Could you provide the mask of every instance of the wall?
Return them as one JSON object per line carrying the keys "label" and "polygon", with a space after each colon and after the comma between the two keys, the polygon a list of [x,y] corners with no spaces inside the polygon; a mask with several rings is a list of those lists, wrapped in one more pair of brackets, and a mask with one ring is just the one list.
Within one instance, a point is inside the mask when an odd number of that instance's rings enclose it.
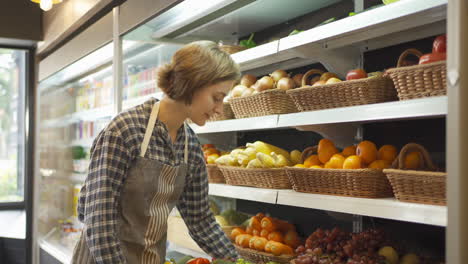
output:
{"label": "wall", "polygon": [[3,1],[0,10],[0,38],[6,38],[26,40],[33,40],[38,41],[42,39],[42,32],[41,28],[42,24],[41,20],[42,18],[42,13],[38,5],[28,0],[16,0],[14,1]]}

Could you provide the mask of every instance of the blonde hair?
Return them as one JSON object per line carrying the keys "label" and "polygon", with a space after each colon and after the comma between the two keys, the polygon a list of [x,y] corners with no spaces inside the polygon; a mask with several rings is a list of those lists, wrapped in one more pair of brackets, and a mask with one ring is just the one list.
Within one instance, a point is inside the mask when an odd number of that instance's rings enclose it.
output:
{"label": "blonde hair", "polygon": [[171,62],[162,66],[158,70],[158,79],[157,83],[159,88],[168,96],[174,100],[183,101],[187,104],[191,104],[194,93],[204,87],[225,81],[232,80],[238,81],[240,78],[240,73],[239,66],[233,60],[228,53],[222,51],[216,43],[211,41],[196,41],[186,45],[177,51],[173,56]]}

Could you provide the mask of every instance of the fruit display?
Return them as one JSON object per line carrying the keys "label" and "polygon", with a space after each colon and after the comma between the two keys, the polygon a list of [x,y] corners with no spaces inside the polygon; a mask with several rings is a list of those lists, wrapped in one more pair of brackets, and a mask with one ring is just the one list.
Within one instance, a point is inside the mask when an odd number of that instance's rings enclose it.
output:
{"label": "fruit display", "polygon": [[[300,164],[297,164],[293,167],[308,168],[314,168],[318,169],[322,168],[331,169],[360,169],[364,168],[381,169],[389,168],[397,156],[397,148],[392,145],[384,145],[379,148],[372,142],[366,140],[361,142],[356,146],[352,145],[345,148],[340,152],[332,141],[328,139],[323,139],[318,142],[317,154],[310,155],[306,152],[304,156],[304,162]],[[420,159],[416,154],[408,158],[408,166],[418,166]]]}
{"label": "fruit display", "polygon": [[378,229],[369,229],[359,233],[349,233],[336,227],[331,230],[316,229],[306,240],[304,245],[297,247],[295,251],[298,255],[293,261],[296,264],[387,264],[420,263],[419,257],[413,253],[408,253],[400,257],[393,244],[382,230]]}
{"label": "fruit display", "polygon": [[301,242],[301,241],[293,225],[285,221],[268,216],[266,216],[262,213],[258,213],[257,215],[251,217],[246,228],[239,227],[232,230],[230,237],[235,243],[237,245],[243,248],[248,248],[262,252],[270,253],[276,256],[285,255],[294,255],[294,250]]}
{"label": "fruit display", "polygon": [[291,166],[301,162],[301,151],[296,150],[289,152],[283,149],[261,141],[257,141],[253,143],[247,143],[245,147],[240,147],[233,150],[229,153],[223,155],[216,159],[214,162],[219,165],[230,166],[234,166],[248,168],[277,168]]}
{"label": "fruit display", "polygon": [[203,145],[202,146],[202,152],[203,150],[205,160],[207,164],[215,164],[215,160],[221,156],[223,152],[222,152],[216,148],[213,144],[205,144]]}

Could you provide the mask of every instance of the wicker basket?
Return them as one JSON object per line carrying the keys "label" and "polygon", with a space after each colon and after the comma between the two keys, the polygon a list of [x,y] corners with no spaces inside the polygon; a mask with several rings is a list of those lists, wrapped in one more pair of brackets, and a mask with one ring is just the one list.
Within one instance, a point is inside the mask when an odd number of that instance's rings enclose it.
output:
{"label": "wicker basket", "polygon": [[234,119],[234,114],[230,105],[227,101],[223,105],[223,113],[218,115],[219,114],[214,115],[207,120],[207,121],[211,122],[212,121],[226,120],[230,119]]}
{"label": "wicker basket", "polygon": [[227,166],[219,166],[225,178],[227,184],[233,185],[248,186],[261,188],[278,189],[291,189],[291,185],[287,176],[285,169],[281,168],[263,169],[246,168]]}
{"label": "wicker basket", "polygon": [[276,256],[272,254],[251,249],[247,248],[243,248],[237,245],[235,245],[237,251],[242,257],[243,258],[251,262],[256,263],[267,263],[271,261],[283,264],[289,264],[290,261],[295,258],[295,256],[289,255],[284,255]]}
{"label": "wicker basket", "polygon": [[219,48],[227,53],[232,54],[239,52],[246,49],[247,48],[242,46],[228,45],[220,45]]}
{"label": "wicker basket", "polygon": [[291,97],[299,111],[308,111],[341,107],[378,103],[388,101],[397,100],[396,91],[390,78],[386,77],[376,77],[339,82],[339,83],[319,85],[311,87],[306,85],[309,74],[315,74],[315,70],[310,70],[303,76],[302,87],[296,89],[288,90],[287,94]]}
{"label": "wicker basket", "polygon": [[423,54],[416,49],[408,49],[401,54],[397,64],[397,68],[388,69],[385,74],[391,78],[395,86],[400,100],[404,100],[432,96],[441,96],[446,94],[446,61],[443,61],[426,64],[403,67],[401,67],[406,56],[413,54],[419,57]]}
{"label": "wicker basket", "polygon": [[[331,195],[347,196],[369,198],[380,198],[393,196],[390,184],[382,171],[378,169],[324,169],[304,168],[288,167],[286,170],[292,186],[295,191],[301,192],[322,194]],[[316,146],[304,150],[303,158],[306,158],[317,150]]]}
{"label": "wicker basket", "polygon": [[233,111],[236,118],[243,118],[279,114],[283,114],[297,112],[297,109],[294,103],[284,90],[274,89],[260,92],[260,93],[249,96],[237,98],[231,98],[229,101],[231,105]]}
{"label": "wicker basket", "polygon": [[206,165],[208,174],[208,179],[209,183],[226,183],[225,179],[221,171],[216,164],[208,164]]}
{"label": "wicker basket", "polygon": [[[385,169],[384,172],[388,178],[391,184],[397,199],[401,201],[426,204],[445,205],[446,203],[446,180],[447,174],[444,172],[437,172],[436,168],[432,162],[428,153],[422,146],[414,143],[409,143],[403,147],[393,165],[393,169]],[[423,160],[422,171],[418,170],[402,170],[406,154],[413,151],[417,151],[422,154]]]}

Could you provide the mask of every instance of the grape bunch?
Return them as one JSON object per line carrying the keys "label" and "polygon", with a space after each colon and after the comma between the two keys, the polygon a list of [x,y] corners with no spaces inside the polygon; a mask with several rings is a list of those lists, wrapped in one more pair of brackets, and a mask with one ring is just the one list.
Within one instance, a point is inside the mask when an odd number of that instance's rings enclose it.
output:
{"label": "grape bunch", "polygon": [[389,245],[389,241],[386,239],[384,231],[377,229],[368,229],[368,230],[358,233],[351,235],[351,239],[347,241],[343,248],[344,253],[349,257],[353,257],[354,255],[363,256],[373,257],[373,256],[377,255],[378,249],[386,245]]}
{"label": "grape bunch", "polygon": [[383,246],[389,244],[383,231],[376,229],[370,229],[360,233],[352,234],[341,230],[335,227],[333,230],[324,230],[319,228],[308,237],[304,245],[299,246],[296,250],[298,257],[294,260],[295,264],[378,264],[385,263],[385,258],[378,255],[378,249]]}

